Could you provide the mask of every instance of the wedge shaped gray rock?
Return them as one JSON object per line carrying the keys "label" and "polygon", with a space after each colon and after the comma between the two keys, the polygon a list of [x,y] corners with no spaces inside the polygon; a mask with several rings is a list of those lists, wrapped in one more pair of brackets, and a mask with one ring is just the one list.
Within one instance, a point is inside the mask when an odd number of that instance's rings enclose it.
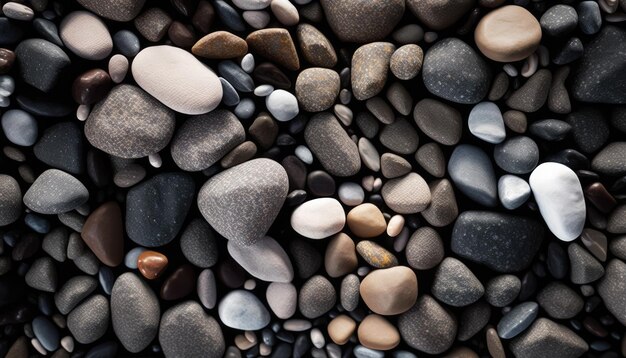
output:
{"label": "wedge shaped gray rock", "polygon": [[67,325],[72,335],[79,343],[86,344],[94,342],[103,336],[108,329],[110,312],[108,299],[102,295],[98,294],[91,297],[71,311],[67,318]]}
{"label": "wedge shaped gray rock", "polygon": [[484,292],[484,287],[478,279],[465,264],[455,258],[447,257],[441,263],[435,272],[434,279],[431,289],[433,296],[442,302],[455,307],[460,307],[469,305],[475,302],[483,296]]}
{"label": "wedge shaped gray rock", "polygon": [[429,354],[438,354],[442,353],[450,348],[454,342],[457,331],[457,322],[454,315],[441,306],[435,299],[428,295],[422,295],[418,299],[415,305],[408,311],[400,315],[398,321],[398,327],[402,338],[410,347]]}
{"label": "wedge shaped gray rock", "polygon": [[216,319],[206,313],[202,307],[196,301],[188,301],[179,304],[171,308],[164,313],[161,322],[159,330],[159,342],[166,357],[194,357],[217,358],[223,357],[225,349],[225,344],[223,334],[219,324]]}
{"label": "wedge shaped gray rock", "polygon": [[451,247],[453,252],[462,257],[475,262],[481,263],[494,270],[507,273],[521,271],[530,265],[543,240],[545,232],[544,227],[539,221],[529,218],[494,212],[482,211],[466,211],[459,215],[453,229]]}
{"label": "wedge shaped gray rock", "polygon": [[153,340],[156,337],[159,325],[160,313],[160,308],[158,299],[155,294],[145,281],[133,273],[127,272],[118,277],[113,286],[111,297],[111,314],[113,329],[116,335],[126,350],[135,353],[139,352],[146,348]]}
{"label": "wedge shaped gray rock", "polygon": [[174,112],[162,104],[139,87],[123,84],[113,88],[106,97],[95,105],[85,123],[85,135],[90,143],[97,148],[109,154],[124,158],[141,158],[160,151],[168,144],[174,132],[175,122]]}
{"label": "wedge shaped gray rock", "polygon": [[198,194],[198,206],[203,216],[212,227],[221,235],[240,244],[247,245],[252,244],[264,236],[278,214],[287,195],[289,184],[287,174],[283,167],[275,161],[268,159],[254,159],[229,169],[214,176],[205,183]]}
{"label": "wedge shaped gray rock", "polygon": [[218,309],[219,317],[223,324],[229,327],[240,330],[258,330],[263,328],[269,324],[270,320],[270,313],[260,300],[252,292],[241,290],[235,290],[224,296],[219,304]]}
{"label": "wedge shaped gray rock", "polygon": [[294,275],[293,267],[289,257],[285,251],[278,242],[269,236],[266,236],[257,240],[254,244],[246,246],[241,245],[233,241],[229,241],[227,245],[228,252],[235,261],[240,265],[251,275],[261,280],[271,282],[291,282]]}
{"label": "wedge shaped gray rock", "polygon": [[54,261],[48,257],[42,257],[33,262],[33,263],[25,276],[25,281],[28,286],[41,291],[50,292],[55,292],[57,286],[58,276]]}
{"label": "wedge shaped gray rock", "polygon": [[71,175],[60,170],[54,169],[49,169],[42,173],[33,183],[23,197],[24,204],[30,209],[35,212],[43,214],[58,214],[67,212],[75,209],[85,203],[89,197],[89,193],[86,187],[77,179]]}
{"label": "wedge shaped gray rock", "polygon": [[21,214],[22,202],[22,197],[21,190],[17,181],[12,177],[8,175],[0,174],[0,226],[9,225],[18,220]]}
{"label": "wedge shaped gray rock", "polygon": [[83,275],[70,278],[58,291],[54,296],[55,305],[62,314],[66,315],[72,311],[80,302],[94,291],[98,286],[97,280],[90,276]]}
{"label": "wedge shaped gray rock", "polygon": [[492,162],[488,155],[481,148],[471,145],[463,144],[457,146],[454,150],[448,163],[448,169],[451,179],[460,191],[474,201],[482,205],[490,207],[495,207],[498,203],[498,196],[496,179]]}
{"label": "wedge shaped gray rock", "polygon": [[245,131],[237,117],[231,112],[227,110],[217,110],[206,114],[192,117],[186,120],[176,133],[171,144],[171,151],[174,162],[182,169],[188,171],[197,171],[205,169],[216,163],[238,145],[245,141]]}
{"label": "wedge shaped gray rock", "polygon": [[559,357],[576,358],[582,356],[589,348],[587,343],[575,333],[568,328],[562,325],[545,318],[538,318],[530,327],[530,328],[510,342],[509,347],[516,358],[548,358]]}
{"label": "wedge shaped gray rock", "polygon": [[606,267],[606,272],[603,278],[597,286],[598,293],[602,299],[607,308],[622,324],[626,324],[626,281],[622,278],[626,277],[626,263],[618,259],[612,259]]}

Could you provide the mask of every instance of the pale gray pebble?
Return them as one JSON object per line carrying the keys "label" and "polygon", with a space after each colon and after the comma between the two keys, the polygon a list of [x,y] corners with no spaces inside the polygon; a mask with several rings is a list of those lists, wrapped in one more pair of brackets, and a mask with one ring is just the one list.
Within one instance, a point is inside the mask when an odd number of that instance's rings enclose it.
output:
{"label": "pale gray pebble", "polygon": [[159,334],[159,342],[166,357],[195,357],[218,358],[223,357],[225,350],[224,336],[217,320],[205,312],[203,308],[196,302],[192,301],[186,301],[171,308],[164,313],[160,323]]}
{"label": "pale gray pebble", "polygon": [[25,276],[25,281],[27,285],[37,290],[48,292],[56,292],[58,278],[57,271],[53,260],[48,257],[42,257],[33,262],[31,266],[28,270]]}
{"label": "pale gray pebble", "polygon": [[521,281],[517,276],[509,274],[497,276],[486,282],[485,298],[489,304],[495,307],[504,307],[512,303],[518,296],[521,289]]}
{"label": "pale gray pebble", "polygon": [[217,242],[215,236],[208,223],[204,219],[197,218],[190,222],[183,232],[180,239],[180,244],[181,250],[186,259],[193,264],[201,268],[206,268],[211,267],[217,263],[218,255]]}
{"label": "pale gray pebble", "polygon": [[46,253],[59,262],[64,262],[67,258],[67,250],[69,239],[69,233],[67,229],[63,227],[59,227],[52,229],[49,233],[44,236],[42,243],[42,248]]}
{"label": "pale gray pebble", "polygon": [[294,273],[290,258],[279,243],[269,236],[265,236],[252,244],[244,246],[233,241],[228,241],[227,248],[230,256],[252,276],[261,280],[269,282],[281,282],[285,283],[289,282],[293,279]]}
{"label": "pale gray pebble", "polygon": [[537,317],[539,312],[539,305],[535,302],[525,302],[516,306],[502,317],[498,323],[497,328],[498,335],[502,338],[507,339],[513,338],[521,333],[529,327]]}
{"label": "pale gray pebble", "polygon": [[243,290],[233,290],[223,297],[218,306],[218,311],[219,317],[223,324],[234,329],[245,330],[258,330],[263,328],[270,323],[270,313],[260,300],[252,293]]}
{"label": "pale gray pebble", "polygon": [[265,103],[268,110],[276,120],[283,122],[290,121],[298,115],[299,111],[298,101],[294,95],[282,89],[277,89],[268,96],[266,98]]}
{"label": "pale gray pebble", "polygon": [[493,167],[491,160],[483,150],[478,147],[466,144],[456,146],[448,163],[448,171],[452,180],[459,190],[474,201],[485,206],[492,207],[496,206],[498,202],[497,184]]}
{"label": "pale gray pebble", "polygon": [[470,113],[468,121],[468,126],[471,133],[475,136],[489,143],[496,144],[500,143],[506,138],[506,133],[502,113],[496,104],[492,102],[481,102],[473,107]]}
{"label": "pale gray pebble", "polygon": [[74,337],[79,343],[86,344],[92,343],[101,338],[107,331],[109,324],[110,309],[108,299],[101,295],[94,295],[82,303],[70,312],[67,318],[67,326]]}
{"label": "pale gray pebble", "polygon": [[60,170],[54,169],[49,169],[44,172],[38,177],[25,194],[23,200],[25,205],[30,209],[38,213],[45,214],[56,214],[66,212],[75,209],[86,202],[89,197],[89,193],[85,186],[77,179],[71,175]]}
{"label": "pale gray pebble", "polygon": [[209,269],[204,269],[199,275],[197,281],[197,291],[198,297],[203,306],[208,309],[213,309],[217,302],[217,293],[216,280],[213,271]]}
{"label": "pale gray pebble", "polygon": [[341,305],[345,310],[350,312],[355,310],[358,306],[359,301],[360,297],[359,289],[360,283],[359,277],[353,274],[347,274],[343,279],[341,283],[340,290],[340,301]]}
{"label": "pale gray pebble", "polygon": [[25,21],[30,21],[34,16],[34,11],[29,7],[25,5],[15,2],[6,2],[2,8],[3,14],[8,18],[16,20]]}
{"label": "pale gray pebble", "polygon": [[135,247],[127,252],[124,259],[124,265],[128,268],[133,269],[137,269],[137,264],[138,258],[141,253],[145,251],[147,251],[147,249],[142,247]]}
{"label": "pale gray pebble", "polygon": [[501,202],[504,207],[510,210],[513,210],[519,207],[527,201],[531,194],[531,190],[529,184],[522,178],[513,175],[505,174],[498,181],[498,195]]}
{"label": "pale gray pebble", "polygon": [[257,86],[254,90],[254,95],[260,97],[265,97],[272,93],[274,91],[274,87],[272,85],[268,84],[264,84]]}
{"label": "pale gray pebble", "polygon": [[233,111],[238,118],[244,120],[250,119],[254,115],[256,108],[255,102],[249,98],[245,98],[240,100],[240,101],[234,109]]}
{"label": "pale gray pebble", "polygon": [[384,358],[386,354],[382,351],[375,350],[365,347],[361,345],[357,345],[353,350],[355,357],[360,358]]}
{"label": "pale gray pebble", "polygon": [[241,63],[241,68],[246,72],[251,74],[255,67],[255,60],[254,56],[250,53],[248,53],[242,58]]}
{"label": "pale gray pebble", "polygon": [[81,233],[84,224],[86,219],[85,217],[76,212],[68,212],[66,213],[61,213],[57,215],[58,219],[66,226],[79,233]]}
{"label": "pale gray pebble", "polygon": [[306,146],[300,145],[295,148],[294,153],[298,158],[299,159],[303,162],[310,165],[313,163],[313,154]]}
{"label": "pale gray pebble", "polygon": [[58,291],[54,296],[55,305],[62,314],[66,315],[74,309],[79,303],[93,292],[97,287],[97,282],[93,277],[82,275],[70,278]]}
{"label": "pale gray pebble", "polygon": [[37,122],[31,114],[20,109],[13,109],[5,112],[2,116],[1,122],[3,131],[8,140],[14,144],[22,146],[31,146],[36,142],[38,135],[38,127]]}
{"label": "pale gray pebble", "polygon": [[224,77],[219,77],[222,87],[223,94],[222,98],[222,102],[227,106],[235,106],[240,103],[240,97],[237,91],[230,82],[228,82]]}
{"label": "pale gray pebble", "polygon": [[0,174],[0,226],[3,226],[11,224],[18,220],[22,213],[22,196],[19,184],[13,177],[4,174]]}
{"label": "pale gray pebble", "polygon": [[52,323],[49,319],[44,316],[36,316],[32,323],[33,332],[35,336],[46,350],[51,352],[56,350],[59,348],[60,338],[60,333],[58,327]]}

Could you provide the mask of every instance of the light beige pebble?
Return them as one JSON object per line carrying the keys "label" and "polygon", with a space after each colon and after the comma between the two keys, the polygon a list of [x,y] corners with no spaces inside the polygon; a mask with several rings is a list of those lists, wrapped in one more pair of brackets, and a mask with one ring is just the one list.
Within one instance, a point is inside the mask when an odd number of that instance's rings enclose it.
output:
{"label": "light beige pebble", "polygon": [[392,237],[396,237],[397,236],[401,233],[405,223],[405,218],[401,215],[395,215],[389,220],[386,231],[388,236]]}
{"label": "light beige pebble", "polygon": [[288,0],[272,0],[270,7],[275,17],[277,18],[279,22],[286,26],[293,26],[299,23],[299,16],[297,8]]}
{"label": "light beige pebble", "polygon": [[251,348],[256,344],[254,343],[249,341],[244,335],[240,334],[235,336],[234,342],[238,349],[243,350],[243,351],[247,350]]}
{"label": "light beige pebble", "polygon": [[75,11],[65,16],[59,27],[59,35],[66,47],[78,56],[88,60],[100,60],[105,58],[111,53],[113,46],[113,42],[110,34],[104,22],[98,16],[86,11]]}
{"label": "light beige pebble", "polygon": [[345,105],[341,104],[337,104],[333,106],[333,111],[335,115],[341,122],[344,126],[350,126],[352,122],[353,118],[353,112],[350,108]]}
{"label": "light beige pebble", "polygon": [[371,314],[364,318],[359,325],[357,333],[359,341],[362,345],[370,349],[386,351],[395,348],[400,342],[400,335],[396,327],[383,317],[375,314]]}
{"label": "light beige pebble", "polygon": [[270,19],[270,14],[266,11],[244,11],[242,15],[243,19],[252,27],[256,29],[262,29],[266,27],[269,23]]}
{"label": "light beige pebble", "polygon": [[259,347],[259,352],[261,356],[268,356],[271,354],[272,350],[273,349],[269,346],[263,343],[261,343]]}
{"label": "light beige pebble", "polygon": [[297,291],[294,285],[290,283],[285,283],[273,282],[267,287],[266,294],[266,299],[270,308],[279,319],[287,319],[293,316],[297,308]]}
{"label": "light beige pebble", "polygon": [[356,324],[353,319],[346,315],[343,314],[336,317],[328,324],[327,331],[329,336],[333,342],[339,345],[343,345],[347,343],[354,332],[356,328]]}
{"label": "light beige pebble", "polygon": [[418,289],[418,283],[417,278],[413,270],[405,266],[396,266],[390,268],[374,270],[365,277],[361,283],[360,288],[360,294],[368,308],[374,312],[383,315],[394,315],[402,313],[410,309],[415,303],[417,299]]}
{"label": "light beige pebble", "polygon": [[129,68],[129,64],[128,59],[124,56],[120,54],[116,54],[110,58],[109,62],[108,67],[109,74],[114,83],[121,83],[125,78]]}
{"label": "light beige pebble", "polygon": [[286,320],[283,324],[283,329],[293,332],[301,332],[309,330],[312,326],[312,324],[310,321],[302,319],[288,319],[290,320]]}

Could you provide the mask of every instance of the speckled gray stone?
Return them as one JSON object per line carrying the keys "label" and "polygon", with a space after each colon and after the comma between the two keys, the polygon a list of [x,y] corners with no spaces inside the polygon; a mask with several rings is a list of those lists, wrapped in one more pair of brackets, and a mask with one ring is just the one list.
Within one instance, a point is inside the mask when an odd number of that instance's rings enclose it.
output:
{"label": "speckled gray stone", "polygon": [[487,211],[465,211],[459,215],[453,229],[451,243],[452,251],[462,257],[485,265],[490,268],[499,272],[514,272],[522,270],[530,265],[544,238],[545,230],[542,223],[534,219]]}
{"label": "speckled gray stone", "polygon": [[305,111],[314,112],[319,112],[328,109],[334,104],[340,89],[340,81],[339,74],[332,69],[318,68],[314,67],[303,70],[298,75],[295,86],[295,93],[299,103]]}
{"label": "speckled gray stone", "polygon": [[84,171],[85,165],[85,159],[82,129],[74,122],[61,122],[47,128],[39,140],[32,149],[37,159],[50,166],[73,174],[80,174]]}
{"label": "speckled gray stone", "polygon": [[10,225],[21,217],[22,200],[22,196],[19,184],[14,178],[8,175],[0,174],[0,226]]}
{"label": "speckled gray stone", "polygon": [[500,168],[510,173],[517,174],[525,174],[531,172],[537,165],[539,161],[539,149],[535,141],[528,137],[524,136],[516,136],[505,141],[495,146],[494,151],[494,161]]}
{"label": "speckled gray stone", "polygon": [[251,292],[243,290],[234,290],[224,296],[218,306],[218,312],[221,322],[228,327],[240,330],[258,330],[263,328],[270,323],[270,313],[260,300]]}
{"label": "speckled gray stone", "polygon": [[84,299],[88,296],[96,289],[98,285],[97,281],[93,277],[84,275],[76,276],[69,279],[54,296],[55,305],[62,314],[66,315],[70,312]]}
{"label": "speckled gray stone", "polygon": [[452,183],[447,179],[435,180],[430,182],[429,187],[431,194],[431,204],[423,211],[421,213],[425,220],[431,225],[437,227],[443,227],[453,223],[457,216],[459,211]]}
{"label": "speckled gray stone", "polygon": [[43,251],[59,262],[64,262],[67,258],[67,250],[69,239],[69,233],[67,229],[61,226],[53,229],[47,234],[43,237],[42,246]]}
{"label": "speckled gray stone", "polygon": [[432,139],[444,145],[454,145],[458,143],[461,137],[463,126],[460,112],[454,108],[442,102],[432,99],[425,98],[418,102],[414,108],[413,117],[419,129]]}
{"label": "speckled gray stone", "polygon": [[158,42],[165,36],[172,22],[172,18],[167,13],[161,9],[156,7],[147,9],[134,19],[134,23],[137,30],[143,37],[152,42]]}
{"label": "speckled gray stone", "polygon": [[79,4],[86,8],[103,17],[113,20],[123,22],[129,21],[135,18],[140,11],[146,0],[113,0],[104,2],[96,0],[78,0]]}
{"label": "speckled gray stone", "polygon": [[382,173],[384,177],[390,179],[399,177],[409,173],[412,168],[411,164],[405,159],[402,157],[392,153],[383,153],[380,158],[380,167]]}
{"label": "speckled gray stone", "polygon": [[[386,83],[389,69],[390,58],[395,50],[395,46],[387,42],[374,42],[362,46],[357,49],[352,57],[351,76],[351,81],[352,91],[355,98],[362,101],[366,100],[375,96],[382,91]],[[344,3],[350,1],[340,1]]]}
{"label": "speckled gray stone", "polygon": [[597,290],[606,307],[622,324],[626,324],[626,281],[623,279],[626,275],[626,264],[622,261],[618,259],[612,259],[606,267],[606,272],[603,278],[597,286]]}
{"label": "speckled gray stone", "polygon": [[58,278],[57,272],[54,261],[48,257],[41,257],[33,262],[26,274],[24,279],[27,285],[37,290],[48,292],[55,292],[56,290]]}
{"label": "speckled gray stone", "polygon": [[491,305],[495,307],[504,307],[512,303],[518,297],[521,287],[521,280],[515,275],[506,274],[506,275],[497,276],[488,281],[485,288],[485,300]]}
{"label": "speckled gray stone", "polygon": [[106,98],[96,104],[86,120],[85,127],[85,135],[91,144],[109,154],[124,158],[141,158],[160,151],[168,144],[174,132],[175,123],[174,112],[162,104],[140,88],[129,84],[123,84],[115,87],[110,91]]}
{"label": "speckled gray stone", "polygon": [[193,264],[201,268],[206,268],[211,267],[217,263],[218,259],[218,253],[217,242],[214,234],[207,222],[199,217],[190,222],[183,232],[180,239],[180,244],[181,250],[186,259]]}
{"label": "speckled gray stone", "polygon": [[359,0],[321,0],[321,4],[324,10],[324,13],[331,28],[341,41],[361,43],[368,43],[382,39],[391,33],[395,26],[403,16],[405,8],[405,3],[401,0],[383,0],[379,1]]}
{"label": "speckled gray stone", "polygon": [[604,268],[600,262],[585,249],[576,243],[573,243],[568,246],[568,254],[570,261],[570,278],[573,283],[578,284],[587,284],[595,281],[601,278],[605,273]]}
{"label": "speckled gray stone", "polygon": [[481,300],[463,309],[459,318],[459,324],[457,338],[460,341],[466,341],[478,334],[488,323],[491,317],[491,308],[489,304]]}
{"label": "speckled gray stone", "polygon": [[343,177],[355,175],[361,169],[361,162],[357,146],[350,138],[334,115],[330,113],[325,112],[316,115],[311,118],[308,123],[305,130],[304,137],[307,145],[322,165],[330,174]]}
{"label": "speckled gray stone", "polygon": [[431,289],[432,295],[440,301],[454,307],[459,307],[466,306],[475,302],[483,296],[484,292],[484,287],[478,279],[465,264],[455,258],[447,257],[441,263],[435,272]]}
{"label": "speckled gray stone", "polygon": [[347,274],[343,279],[341,283],[340,290],[340,302],[342,307],[346,310],[350,312],[354,310],[358,307],[360,296],[359,288],[360,284],[359,278],[354,274]]}
{"label": "speckled gray stone", "polygon": [[572,6],[562,4],[558,4],[549,8],[540,18],[540,24],[543,31],[548,35],[556,37],[568,34],[575,29],[578,24],[578,15],[576,11]]}
{"label": "speckled gray stone", "polygon": [[281,165],[269,159],[254,159],[229,169],[214,176],[205,183],[198,194],[198,206],[202,214],[209,224],[220,234],[228,239],[244,245],[249,245],[265,235],[280,210],[288,192],[288,179],[287,174]]}
{"label": "speckled gray stone", "polygon": [[110,314],[109,303],[106,297],[98,294],[91,297],[71,311],[67,318],[67,325],[74,338],[80,343],[87,344],[94,342],[103,336],[107,331],[109,324],[109,318]]}
{"label": "speckled gray stone", "polygon": [[454,342],[457,331],[457,321],[453,314],[444,308],[434,299],[428,295],[419,296],[415,305],[408,311],[400,315],[398,321],[398,327],[402,338],[410,347],[429,354],[438,354],[442,353],[450,348]]}
{"label": "speckled gray stone", "polygon": [[171,153],[175,163],[182,169],[188,171],[198,171],[206,169],[217,162],[225,155],[238,145],[245,141],[245,131],[237,117],[231,111],[221,109],[206,114],[192,117],[186,120],[176,133],[171,144]]}
{"label": "speckled gray stone", "polygon": [[[335,66],[337,62],[337,56],[334,48],[326,36],[315,27],[308,24],[302,23],[297,26],[297,36],[302,55],[311,65],[327,68],[331,68]],[[300,8],[300,13],[303,17],[304,8]]]}
{"label": "speckled gray stone", "polygon": [[407,0],[407,6],[427,28],[434,30],[442,30],[452,25],[463,17],[474,5],[476,1],[470,0],[445,1],[437,0]]}
{"label": "speckled gray stone", "polygon": [[446,161],[443,153],[440,146],[436,143],[433,142],[422,145],[415,154],[415,159],[420,166],[430,174],[435,177],[440,178],[445,175],[446,167]]}
{"label": "speckled gray stone", "polygon": [[626,174],[626,142],[612,142],[597,153],[594,157],[591,164],[592,169],[602,174],[614,176]]}
{"label": "speckled gray stone", "polygon": [[581,357],[589,348],[586,342],[574,332],[564,326],[545,318],[538,318],[528,330],[517,337],[510,342],[509,347],[516,358],[540,358],[563,357]]}
{"label": "speckled gray stone", "polygon": [[156,337],[160,318],[160,309],[158,299],[148,284],[134,273],[130,272],[126,272],[116,279],[111,295],[111,314],[113,329],[116,335],[126,350],[135,353],[139,352],[146,348],[153,340]]}
{"label": "speckled gray stone", "polygon": [[525,112],[535,112],[541,108],[547,100],[552,79],[552,75],[550,71],[546,69],[540,69],[534,74],[519,88],[507,99],[506,104],[513,109]]}
{"label": "speckled gray stone", "polygon": [[535,302],[525,302],[516,306],[502,317],[498,323],[497,328],[498,335],[502,338],[509,339],[518,335],[531,325],[538,315],[539,311],[539,305]]}
{"label": "speckled gray stone", "polygon": [[187,174],[178,172],[179,173],[165,173],[159,174],[129,190],[126,199],[126,218],[125,222],[127,235],[137,244],[148,247],[156,247],[164,245],[173,240],[180,230],[191,206],[195,195],[195,184],[192,178]]}
{"label": "speckled gray stone", "polygon": [[430,189],[424,179],[418,173],[412,172],[402,177],[388,180],[383,186],[381,192],[382,197],[386,205],[397,213],[404,214],[412,214],[420,212],[427,208],[431,201],[431,196]]}
{"label": "speckled gray stone", "polygon": [[293,268],[289,257],[280,244],[275,240],[268,236],[259,239],[253,244],[246,246],[241,245],[231,240],[227,245],[228,252],[234,260],[238,263],[252,276],[264,281],[288,283],[292,281],[294,274]]}
{"label": "speckled gray stone", "polygon": [[444,257],[444,247],[443,242],[439,234],[433,229],[427,226],[425,226],[416,230],[412,235],[407,244],[405,252],[409,266],[418,270],[428,270],[438,265]]}
{"label": "speckled gray stone", "polygon": [[216,319],[206,313],[202,307],[195,301],[186,301],[171,308],[164,313],[161,322],[159,330],[159,342],[166,357],[194,357],[221,358],[225,351],[225,344],[223,334],[219,324]]}
{"label": "speckled gray stone", "polygon": [[412,154],[416,151],[419,144],[419,139],[418,134],[414,127],[410,123],[410,122],[403,118],[398,118],[393,123],[385,125],[380,133],[379,138],[380,142],[387,148],[399,154]]}
{"label": "speckled gray stone", "polygon": [[495,207],[498,203],[498,198],[496,178],[491,160],[487,154],[480,148],[472,145],[464,144],[456,146],[448,162],[448,171],[452,180],[456,186],[461,192],[474,201],[482,205],[490,207]]}
{"label": "speckled gray stone", "polygon": [[49,92],[53,90],[67,68],[71,63],[70,59],[66,53],[58,46],[48,41],[42,39],[33,38],[22,41],[15,49],[16,61],[19,68],[19,73],[24,82],[44,92]]}
{"label": "speckled gray stone", "polygon": [[422,78],[425,86],[430,93],[450,101],[463,104],[471,104],[480,102],[488,93],[491,83],[491,74],[489,68],[483,59],[471,46],[456,38],[447,38],[434,44],[426,53],[422,70]]}
{"label": "speckled gray stone", "polygon": [[331,282],[323,276],[317,275],[312,277],[303,284],[298,295],[298,303],[299,311],[307,318],[311,319],[319,317],[331,310],[335,306],[336,300],[336,292]]}
{"label": "speckled gray stone", "polygon": [[25,194],[23,198],[24,203],[27,207],[35,212],[43,214],[58,214],[73,210],[86,202],[89,197],[89,193],[86,187],[77,179],[71,175],[62,171],[55,169],[49,169],[44,172],[38,177]]}
{"label": "speckled gray stone", "polygon": [[571,125],[571,134],[578,148],[584,153],[592,153],[603,147],[609,138],[611,129],[601,110],[593,107],[583,107],[569,114],[566,119],[567,123]]}
{"label": "speckled gray stone", "polygon": [[554,281],[549,283],[538,293],[537,300],[542,309],[551,317],[557,319],[569,319],[574,317],[583,309],[584,301],[573,289],[561,282]]}

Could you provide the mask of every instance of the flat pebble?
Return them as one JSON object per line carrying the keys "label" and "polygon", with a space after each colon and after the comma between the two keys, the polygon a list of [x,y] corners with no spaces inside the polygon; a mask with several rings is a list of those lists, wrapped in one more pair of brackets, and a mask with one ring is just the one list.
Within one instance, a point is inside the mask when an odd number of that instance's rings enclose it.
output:
{"label": "flat pebble", "polygon": [[266,293],[266,297],[269,307],[276,316],[281,319],[287,319],[291,317],[295,314],[297,307],[297,291],[295,286],[290,283],[286,283],[272,282],[267,288]]}
{"label": "flat pebble", "polygon": [[433,296],[442,302],[455,307],[459,307],[466,306],[475,302],[482,297],[484,291],[484,287],[475,275],[460,261],[452,257],[448,257],[443,260],[437,269],[434,274],[434,280],[431,289]]}
{"label": "flat pebble", "polygon": [[474,145],[463,144],[456,147],[453,152],[448,163],[448,171],[453,182],[461,192],[474,201],[484,206],[493,207],[497,205],[497,187],[495,175],[492,163],[488,156],[479,148]]}
{"label": "flat pebble", "polygon": [[72,310],[67,317],[67,325],[75,340],[80,343],[85,344],[92,343],[104,336],[109,326],[109,321],[110,313],[109,302],[107,298],[101,295],[94,295]]}
{"label": "flat pebble", "polygon": [[78,56],[90,60],[101,60],[107,57],[111,53],[113,46],[113,41],[110,34],[103,21],[92,13],[85,11],[75,11],[65,16],[59,27],[59,34],[65,45],[69,49]]}
{"label": "flat pebble", "polygon": [[373,271],[366,276],[361,283],[360,288],[360,293],[363,300],[369,309],[376,313],[383,315],[396,315],[407,311],[414,305],[417,297],[417,278],[413,270],[405,266],[390,267],[392,268],[381,269]]}
{"label": "flat pebble", "polygon": [[290,282],[293,278],[294,273],[291,262],[287,254],[277,241],[267,235],[251,245],[245,246],[240,245],[232,241],[228,242],[228,251],[233,259],[239,263],[248,273],[255,277],[265,281],[274,282]]}
{"label": "flat pebble", "polygon": [[444,145],[454,145],[458,143],[461,137],[462,131],[462,123],[461,114],[454,108],[442,102],[432,99],[427,98],[418,102],[414,109],[413,116],[418,128],[433,140]]}
{"label": "flat pebble", "polygon": [[498,106],[492,102],[481,102],[473,107],[470,113],[468,121],[468,126],[471,133],[475,136],[489,143],[496,144],[500,143],[505,139],[506,135],[503,118]]}
{"label": "flat pebble", "polygon": [[62,171],[55,169],[49,169],[41,174],[35,181],[24,195],[23,201],[28,208],[36,212],[43,214],[57,214],[66,212],[74,209],[85,203],[89,197],[89,193],[83,184],[77,179],[71,175]]}
{"label": "flat pebble", "polygon": [[329,113],[321,113],[312,117],[307,124],[304,135],[306,143],[309,148],[322,165],[331,175],[342,176],[350,176],[355,174],[361,169],[361,162],[357,146],[350,138],[334,116]]}
{"label": "flat pebble", "polygon": [[220,302],[218,308],[219,317],[222,323],[231,328],[242,330],[258,330],[268,325],[270,321],[270,315],[267,309],[255,295],[247,291],[239,290],[235,290],[224,296]]}
{"label": "flat pebble", "polygon": [[412,172],[402,177],[393,179],[386,182],[383,186],[381,192],[383,198],[387,206],[399,214],[411,214],[420,212],[427,208],[431,201],[431,197],[430,190],[422,177],[416,173]]}

